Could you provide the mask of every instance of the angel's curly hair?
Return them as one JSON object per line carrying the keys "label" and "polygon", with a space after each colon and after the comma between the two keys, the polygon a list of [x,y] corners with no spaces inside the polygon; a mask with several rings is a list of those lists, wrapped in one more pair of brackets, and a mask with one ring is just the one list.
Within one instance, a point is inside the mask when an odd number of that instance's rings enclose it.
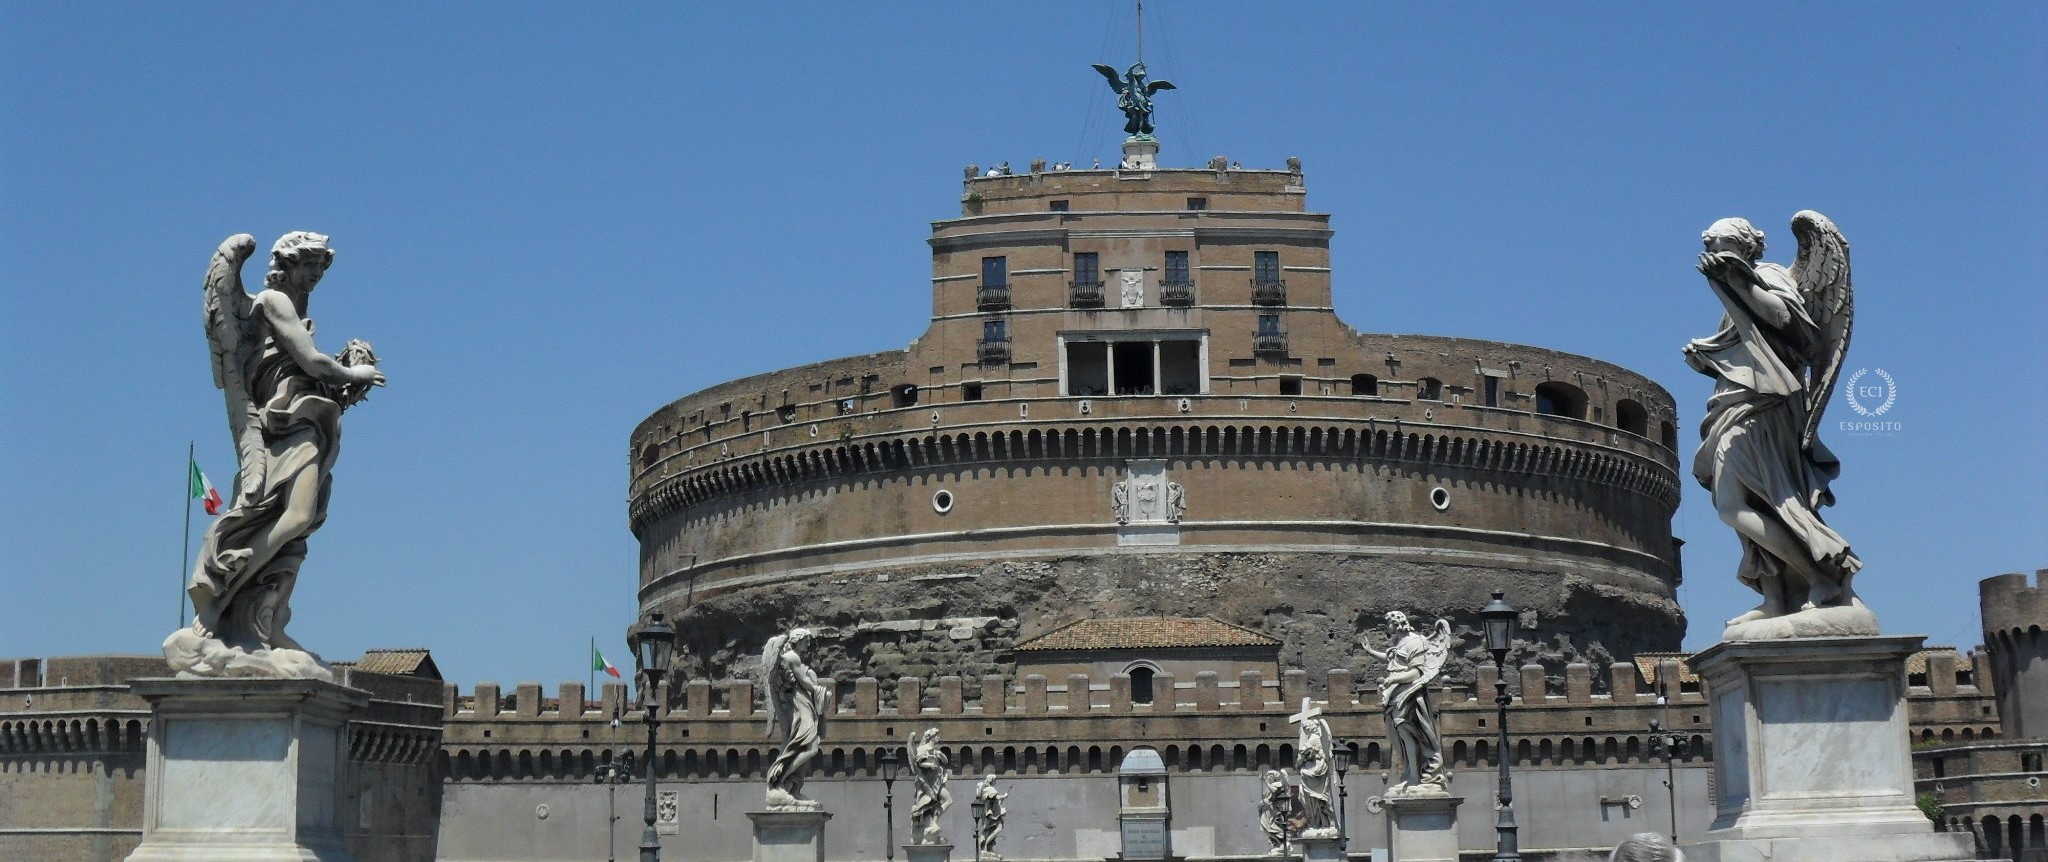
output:
{"label": "angel's curly hair", "polygon": [[1766,247],[1765,240],[1765,233],[1744,218],[1733,217],[1717,220],[1701,236],[1703,242],[1718,238],[1733,239],[1745,249],[1747,259],[1753,262],[1760,259]]}
{"label": "angel's curly hair", "polygon": [[305,231],[292,231],[277,239],[271,251],[270,265],[265,277],[265,287],[274,289],[280,285],[287,267],[303,258],[319,255],[325,264],[331,264],[335,254],[328,244],[329,236]]}

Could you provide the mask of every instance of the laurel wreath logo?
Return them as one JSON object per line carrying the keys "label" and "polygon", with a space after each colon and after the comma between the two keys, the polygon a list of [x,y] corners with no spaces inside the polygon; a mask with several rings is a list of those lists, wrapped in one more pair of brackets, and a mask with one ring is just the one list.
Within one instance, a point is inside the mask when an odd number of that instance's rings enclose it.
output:
{"label": "laurel wreath logo", "polygon": [[[1882,368],[1875,369],[1860,369],[1851,376],[1843,387],[1850,407],[1859,415],[1867,417],[1881,416],[1892,407],[1897,395],[1897,387],[1892,377]],[[1867,408],[1858,400],[1856,384],[1867,371],[1872,372],[1885,383],[1885,398],[1883,403],[1873,408]]]}

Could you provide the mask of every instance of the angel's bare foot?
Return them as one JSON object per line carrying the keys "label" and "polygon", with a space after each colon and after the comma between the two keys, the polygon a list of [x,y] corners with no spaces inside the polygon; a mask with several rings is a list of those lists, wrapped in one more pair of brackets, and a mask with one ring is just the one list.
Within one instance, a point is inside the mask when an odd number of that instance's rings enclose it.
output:
{"label": "angel's bare foot", "polygon": [[1756,608],[1727,621],[1725,626],[1732,626],[1761,619],[1783,615],[1785,611],[1782,603],[1774,599],[1767,599]]}

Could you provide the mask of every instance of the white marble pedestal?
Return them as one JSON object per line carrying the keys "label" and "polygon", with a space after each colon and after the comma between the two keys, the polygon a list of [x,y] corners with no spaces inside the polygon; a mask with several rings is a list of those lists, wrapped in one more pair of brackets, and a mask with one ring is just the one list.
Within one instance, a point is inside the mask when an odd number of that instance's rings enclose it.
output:
{"label": "white marble pedestal", "polygon": [[1464,798],[1445,795],[1390,795],[1381,799],[1388,829],[1388,858],[1394,862],[1457,862],[1459,847],[1455,813]]}
{"label": "white marble pedestal", "polygon": [[1156,139],[1147,136],[1143,137],[1133,136],[1123,142],[1122,149],[1125,156],[1124,161],[1120,167],[1124,170],[1151,171],[1157,169],[1157,156],[1160,146]]}
{"label": "white marble pedestal", "polygon": [[953,844],[906,844],[902,845],[907,862],[949,862]]}
{"label": "white marble pedestal", "polygon": [[347,763],[347,716],[367,705],[367,693],[318,680],[224,678],[220,679],[137,679],[129,690],[151,702],[142,840],[127,862],[354,862],[341,831]]}
{"label": "white marble pedestal", "polygon": [[1715,731],[1713,742],[1717,816],[1701,843],[1682,848],[1689,862],[1926,862],[1970,859],[1973,855],[1969,835],[1937,832],[1915,805],[1905,706],[1905,659],[1921,646],[1920,636],[1878,636],[1722,642],[1694,656],[1691,663],[1707,684]]}
{"label": "white marble pedestal", "polygon": [[1295,840],[1300,853],[1299,858],[1305,862],[1342,862],[1345,858],[1342,842],[1335,829],[1319,830],[1328,834],[1305,833]]}
{"label": "white marble pedestal", "polygon": [[753,823],[754,836],[752,862],[824,862],[823,836],[825,824],[833,815],[817,809],[751,812],[746,815]]}

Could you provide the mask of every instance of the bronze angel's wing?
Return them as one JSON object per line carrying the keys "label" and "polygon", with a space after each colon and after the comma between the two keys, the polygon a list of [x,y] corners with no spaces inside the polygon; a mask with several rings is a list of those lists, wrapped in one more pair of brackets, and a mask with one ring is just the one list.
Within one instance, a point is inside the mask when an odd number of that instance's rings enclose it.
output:
{"label": "bronze angel's wing", "polygon": [[210,347],[214,382],[224,393],[231,433],[234,439],[243,483],[256,478],[249,475],[251,465],[260,462],[252,456],[251,447],[261,448],[261,433],[253,419],[254,410],[246,377],[256,343],[250,328],[254,298],[243,289],[240,268],[254,252],[257,243],[250,234],[237,234],[224,240],[213,255],[205,280],[203,302],[205,327]]}
{"label": "bronze angel's wing", "polygon": [[1125,88],[1125,84],[1120,74],[1113,67],[1102,64],[1093,64],[1093,68],[1105,77],[1114,91],[1121,93]]}
{"label": "bronze angel's wing", "polygon": [[1426,639],[1429,644],[1429,649],[1422,657],[1420,682],[1425,685],[1435,680],[1441,673],[1443,666],[1446,662],[1451,642],[1451,631],[1448,621],[1439,619]]}
{"label": "bronze angel's wing", "polygon": [[1160,91],[1177,89],[1177,87],[1169,81],[1163,80],[1156,80],[1148,83],[1146,90],[1147,95],[1155,94]]}
{"label": "bronze angel's wing", "polygon": [[1795,215],[1790,226],[1799,243],[1799,253],[1791,271],[1804,306],[1818,330],[1818,338],[1810,348],[1807,414],[1801,440],[1802,449],[1811,450],[1826,404],[1831,397],[1850,342],[1853,322],[1853,298],[1848,241],[1826,216],[1807,209]]}

